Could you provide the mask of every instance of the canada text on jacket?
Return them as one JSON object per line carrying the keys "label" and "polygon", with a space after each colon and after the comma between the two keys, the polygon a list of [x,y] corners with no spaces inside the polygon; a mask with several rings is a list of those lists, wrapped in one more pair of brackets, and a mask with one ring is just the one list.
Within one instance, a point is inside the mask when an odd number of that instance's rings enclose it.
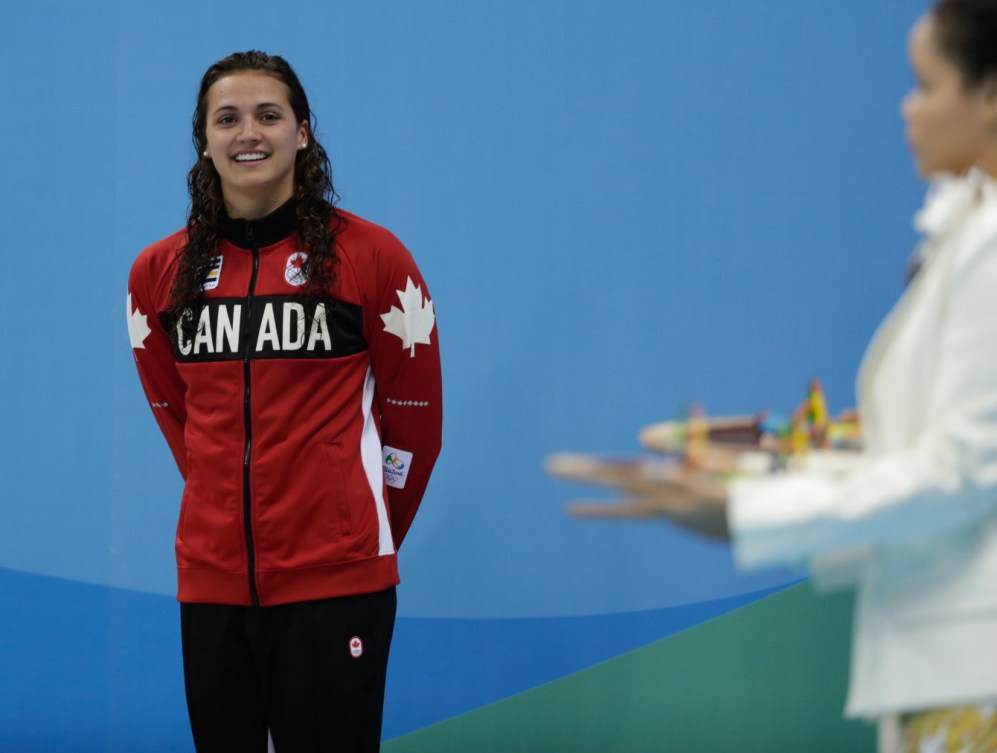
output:
{"label": "canada text on jacket", "polygon": [[315,301],[299,296],[260,296],[253,299],[251,309],[245,298],[216,298],[207,300],[199,311],[197,327],[192,336],[185,335],[181,325],[184,318],[189,320],[195,316],[194,309],[188,308],[181,317],[171,319],[167,313],[159,314],[163,326],[172,336],[175,356],[178,362],[200,362],[234,360],[248,358],[325,358],[349,356],[369,348],[362,332],[362,312],[359,306],[332,299]]}

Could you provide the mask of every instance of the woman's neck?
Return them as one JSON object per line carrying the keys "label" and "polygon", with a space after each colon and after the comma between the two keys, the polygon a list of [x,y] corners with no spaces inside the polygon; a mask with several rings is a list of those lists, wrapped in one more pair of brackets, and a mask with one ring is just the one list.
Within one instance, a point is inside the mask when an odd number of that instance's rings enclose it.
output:
{"label": "woman's neck", "polygon": [[287,202],[293,196],[293,188],[289,188],[278,193],[271,193],[263,196],[259,196],[230,192],[226,195],[223,190],[223,199],[227,214],[232,219],[257,220],[269,214]]}

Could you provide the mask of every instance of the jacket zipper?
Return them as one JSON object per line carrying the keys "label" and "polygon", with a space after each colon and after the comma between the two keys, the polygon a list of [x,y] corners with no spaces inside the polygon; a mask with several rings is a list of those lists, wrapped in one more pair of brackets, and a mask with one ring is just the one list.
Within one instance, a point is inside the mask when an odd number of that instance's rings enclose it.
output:
{"label": "jacket zipper", "polygon": [[252,524],[252,513],[250,479],[250,466],[252,446],[251,395],[250,344],[253,301],[259,265],[259,250],[253,234],[252,224],[247,222],[247,236],[252,248],[253,258],[253,269],[247,299],[247,310],[243,325],[244,333],[244,407],[245,445],[243,475],[244,496],[243,503],[245,536],[247,548],[248,581],[252,606],[259,606],[259,600],[256,581],[256,572],[255,551]]}

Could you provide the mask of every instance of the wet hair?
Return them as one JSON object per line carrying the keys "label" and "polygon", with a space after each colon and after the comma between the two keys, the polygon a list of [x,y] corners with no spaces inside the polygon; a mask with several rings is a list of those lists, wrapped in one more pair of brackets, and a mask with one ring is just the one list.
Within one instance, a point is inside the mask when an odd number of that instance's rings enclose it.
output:
{"label": "wet hair", "polygon": [[997,73],[997,0],[939,0],[931,11],[940,49],[961,71],[967,86],[976,86]]}
{"label": "wet hair", "polygon": [[187,336],[191,336],[199,316],[183,315],[186,309],[198,310],[204,301],[203,285],[217,251],[226,215],[219,176],[212,160],[205,157],[208,92],[213,84],[227,75],[248,71],[264,73],[282,82],[288,89],[290,105],[297,123],[306,123],[308,130],[307,146],[297,152],[294,173],[295,228],[302,240],[307,257],[301,271],[307,281],[303,293],[314,298],[323,297],[335,280],[335,239],[346,223],[334,206],[337,197],[332,183],[331,166],[328,155],[315,136],[316,119],[311,111],[305,91],[291,66],[281,57],[254,50],[229,55],[210,66],[203,75],[192,120],[192,137],[196,161],[187,174],[190,203],[187,221],[187,242],[178,252],[177,269],[171,290],[171,315],[180,320]]}

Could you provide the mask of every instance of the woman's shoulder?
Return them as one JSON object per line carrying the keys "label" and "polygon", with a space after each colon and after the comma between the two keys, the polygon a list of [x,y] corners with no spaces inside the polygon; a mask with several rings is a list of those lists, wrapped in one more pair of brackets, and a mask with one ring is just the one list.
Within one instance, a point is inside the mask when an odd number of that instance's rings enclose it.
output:
{"label": "woman's shoulder", "polygon": [[400,240],[387,228],[353,213],[342,209],[337,208],[336,212],[340,219],[341,224],[338,238],[342,242],[361,247],[381,249],[396,247],[402,247]]}
{"label": "woman's shoulder", "polygon": [[145,274],[156,276],[168,273],[176,260],[178,252],[186,241],[186,228],[182,228],[161,239],[145,247],[138,255],[132,264],[132,274]]}
{"label": "woman's shoulder", "polygon": [[414,280],[416,284],[424,285],[415,260],[410,252],[392,232],[383,226],[347,211],[337,209],[343,223],[337,236],[337,252],[343,267],[358,289],[376,297],[388,290],[405,289],[407,279]]}
{"label": "woman's shoulder", "polygon": [[139,257],[155,257],[165,255],[173,256],[177,251],[186,241],[186,228],[182,228],[148,245],[140,252]]}

